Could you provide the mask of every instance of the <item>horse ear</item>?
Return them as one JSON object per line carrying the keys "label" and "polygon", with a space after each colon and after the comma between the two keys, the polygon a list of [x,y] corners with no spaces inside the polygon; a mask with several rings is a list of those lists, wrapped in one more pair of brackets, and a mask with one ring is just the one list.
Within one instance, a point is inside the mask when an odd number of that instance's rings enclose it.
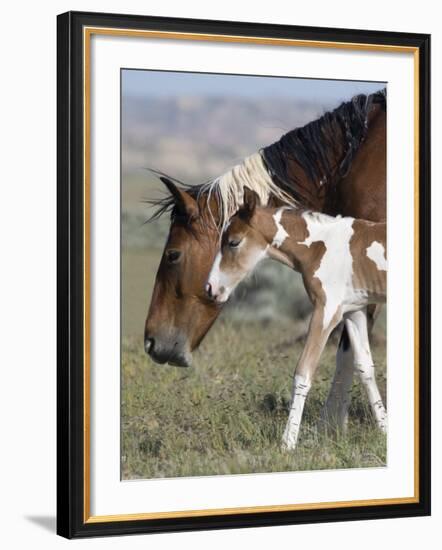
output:
{"label": "horse ear", "polygon": [[248,188],[249,187],[244,187],[243,204],[238,213],[239,213],[240,217],[246,221],[249,221],[252,217],[255,211],[256,207],[260,204],[260,200],[258,194],[254,191]]}
{"label": "horse ear", "polygon": [[171,180],[165,177],[161,176],[160,179],[165,185],[173,197],[175,202],[176,208],[180,215],[185,216],[190,220],[195,219],[199,217],[199,208],[197,202],[189,193],[175,185]]}

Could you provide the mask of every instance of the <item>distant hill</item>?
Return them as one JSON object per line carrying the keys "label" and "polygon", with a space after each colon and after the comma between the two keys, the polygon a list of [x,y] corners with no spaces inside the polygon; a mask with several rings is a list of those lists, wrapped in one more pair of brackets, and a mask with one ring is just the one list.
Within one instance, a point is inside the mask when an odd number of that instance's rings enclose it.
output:
{"label": "distant hill", "polygon": [[245,100],[240,98],[182,97],[158,99],[154,98],[124,97],[122,105],[122,150],[123,172],[125,176],[139,176],[140,167],[153,166],[190,183],[196,183],[221,174],[244,157],[273,142],[288,131],[318,117],[326,110],[326,106],[315,103],[284,100],[264,99]]}

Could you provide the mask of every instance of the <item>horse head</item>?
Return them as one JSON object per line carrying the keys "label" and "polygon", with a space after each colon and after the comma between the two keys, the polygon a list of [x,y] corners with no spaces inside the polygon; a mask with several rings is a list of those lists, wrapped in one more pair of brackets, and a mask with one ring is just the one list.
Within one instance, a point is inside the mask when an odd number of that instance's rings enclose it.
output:
{"label": "horse head", "polygon": [[145,324],[144,343],[146,352],[157,363],[186,367],[191,365],[192,352],[199,344],[219,314],[221,307],[210,300],[205,292],[204,285],[218,248],[219,232],[211,217],[207,216],[207,198],[198,198],[185,189],[177,186],[168,178],[160,177],[170,193],[172,212],[169,233],[157,273],[149,310]]}

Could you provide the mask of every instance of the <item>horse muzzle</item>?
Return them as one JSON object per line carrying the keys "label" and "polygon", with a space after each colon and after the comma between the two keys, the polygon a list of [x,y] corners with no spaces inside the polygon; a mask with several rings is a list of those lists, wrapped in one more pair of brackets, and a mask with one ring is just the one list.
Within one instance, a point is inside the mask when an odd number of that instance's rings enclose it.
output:
{"label": "horse muzzle", "polygon": [[192,357],[189,351],[177,341],[167,342],[163,342],[160,340],[151,336],[146,335],[145,337],[144,344],[145,352],[150,356],[152,360],[159,364],[167,364],[180,367],[190,367],[192,363]]}

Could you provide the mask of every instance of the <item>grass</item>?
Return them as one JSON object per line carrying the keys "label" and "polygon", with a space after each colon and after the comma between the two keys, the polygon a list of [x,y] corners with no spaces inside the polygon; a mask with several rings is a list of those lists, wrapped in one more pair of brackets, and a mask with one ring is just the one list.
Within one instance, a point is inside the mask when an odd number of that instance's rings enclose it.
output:
{"label": "grass", "polygon": [[[332,437],[318,431],[319,412],[326,398],[333,372],[336,343],[331,341],[325,351],[306,405],[299,443],[295,453],[280,450],[280,441],[287,416],[293,370],[304,343],[294,334],[293,322],[287,320],[253,323],[220,319],[204,341],[200,351],[195,354],[193,367],[184,369],[154,364],[143,352],[141,336],[123,338],[122,360],[122,478],[127,479],[211,475],[384,466],[386,462],[386,438],[376,429],[359,382],[353,385],[348,434]],[[385,343],[378,341],[373,350],[381,393],[385,399]]]}

